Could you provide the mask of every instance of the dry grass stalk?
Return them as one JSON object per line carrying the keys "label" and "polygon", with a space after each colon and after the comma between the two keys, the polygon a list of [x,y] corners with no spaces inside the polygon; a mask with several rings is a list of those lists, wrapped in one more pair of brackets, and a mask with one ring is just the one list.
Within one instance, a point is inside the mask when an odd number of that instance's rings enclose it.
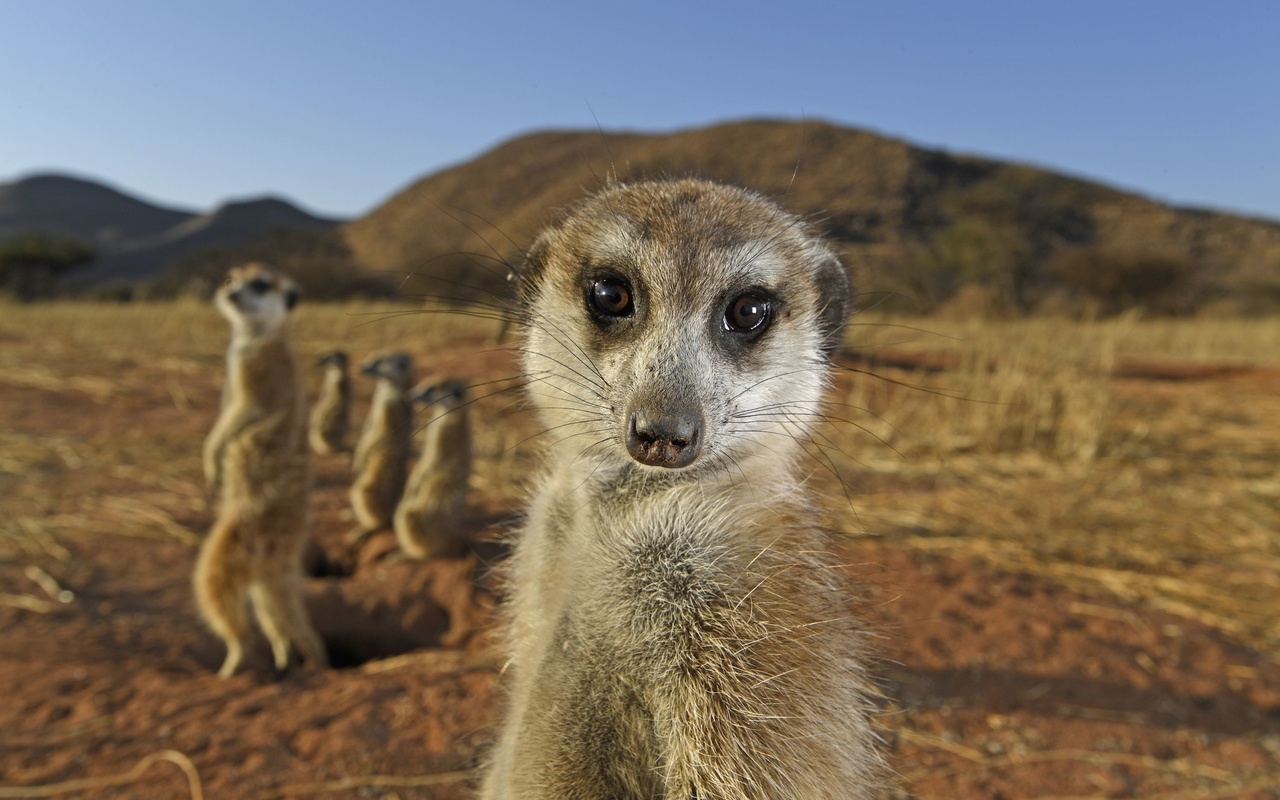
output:
{"label": "dry grass stalk", "polygon": [[134,784],[148,768],[159,762],[166,761],[177,765],[187,778],[190,796],[194,800],[203,800],[203,791],[198,772],[186,754],[172,750],[163,750],[147,755],[126,773],[96,778],[86,778],[36,786],[18,787],[0,786],[0,798],[44,798],[81,791]]}
{"label": "dry grass stalk", "polygon": [[118,390],[117,384],[110,380],[86,376],[78,376],[67,378],[59,377],[46,368],[28,367],[12,367],[1,374],[0,380],[11,385],[29,388],[36,388],[59,393],[69,390],[79,391],[89,395],[98,403],[109,403]]}
{"label": "dry grass stalk", "polygon": [[13,520],[21,532],[18,536],[20,542],[25,541],[30,543],[39,548],[42,553],[59,561],[65,562],[71,560],[71,552],[59,543],[51,532],[45,521],[27,517],[23,517]]}
{"label": "dry grass stalk", "polygon": [[0,593],[0,605],[12,607],[43,614],[49,614],[57,608],[55,604],[30,595],[22,594]]}
{"label": "dry grass stalk", "polygon": [[360,668],[361,673],[375,674],[408,667],[416,668],[426,674],[438,675],[445,674],[458,674],[474,671],[496,671],[500,664],[495,658],[484,655],[478,655],[459,650],[437,649],[414,653],[410,653],[369,662]]}
{"label": "dry grass stalk", "polygon": [[71,603],[74,599],[74,593],[65,589],[47,572],[38,566],[29,564],[24,570],[24,574],[41,588],[51,599],[60,603]]}
{"label": "dry grass stalk", "polygon": [[[176,521],[170,514],[156,506],[129,498],[117,497],[107,497],[102,502],[103,510],[127,521],[135,523],[149,523],[156,526],[165,534],[186,544],[196,546],[202,541],[201,537]],[[111,530],[110,532],[122,535],[134,535],[152,538],[143,533],[124,530]]]}

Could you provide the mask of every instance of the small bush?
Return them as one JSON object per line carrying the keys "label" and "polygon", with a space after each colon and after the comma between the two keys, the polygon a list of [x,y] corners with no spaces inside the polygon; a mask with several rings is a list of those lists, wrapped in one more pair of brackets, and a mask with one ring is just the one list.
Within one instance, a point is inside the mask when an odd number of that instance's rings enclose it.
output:
{"label": "small bush", "polygon": [[96,255],[94,250],[78,241],[69,239],[59,240],[39,234],[26,234],[11,239],[0,245],[0,291],[23,301],[52,297],[57,294],[58,280],[65,272],[92,261]]}
{"label": "small bush", "polygon": [[1200,272],[1199,265],[1185,256],[1153,252],[1138,252],[1082,247],[1063,250],[1055,254],[1049,265],[1049,273],[1068,288],[1098,302],[1103,313],[1114,313],[1137,307],[1163,314],[1186,314],[1195,310],[1194,283]]}
{"label": "small bush", "polygon": [[161,276],[140,288],[136,295],[139,299],[210,298],[231,267],[251,261],[268,263],[290,276],[302,287],[305,297],[311,300],[329,300],[355,297],[388,298],[396,296],[396,285],[390,277],[372,274],[357,266],[339,232],[279,229],[260,243],[236,247],[211,248],[185,257]]}

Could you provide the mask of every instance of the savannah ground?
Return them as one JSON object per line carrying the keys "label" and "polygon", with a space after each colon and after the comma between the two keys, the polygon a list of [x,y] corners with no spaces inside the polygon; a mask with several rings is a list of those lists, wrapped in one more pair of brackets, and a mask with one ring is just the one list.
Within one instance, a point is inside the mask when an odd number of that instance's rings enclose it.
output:
{"label": "savannah ground", "polygon": [[[902,798],[1280,798],[1280,320],[951,322],[863,317],[849,329],[826,421],[811,440],[813,485],[863,595],[849,603],[876,630],[882,660],[874,666],[887,695],[882,722]],[[479,542],[473,558],[415,563],[384,557],[394,546],[385,533],[349,552],[346,458],[318,458],[313,527],[328,573],[309,582],[309,605],[338,669],[273,675],[264,641],[233,680],[215,678],[223,648],[196,617],[189,582],[194,556],[213,515],[200,472],[200,442],[217,415],[227,329],[210,306],[181,304],[123,306],[55,304],[0,309],[0,797],[463,798],[498,708],[501,664],[490,651],[495,589],[488,566],[499,561],[537,460],[539,428],[520,402],[511,345],[495,345],[496,322],[436,314],[399,314],[405,306],[302,305],[293,334],[302,359],[341,346],[356,359],[388,346],[406,349],[425,374],[455,374],[473,383],[476,466],[467,527]],[[357,376],[357,425],[373,387]]]}

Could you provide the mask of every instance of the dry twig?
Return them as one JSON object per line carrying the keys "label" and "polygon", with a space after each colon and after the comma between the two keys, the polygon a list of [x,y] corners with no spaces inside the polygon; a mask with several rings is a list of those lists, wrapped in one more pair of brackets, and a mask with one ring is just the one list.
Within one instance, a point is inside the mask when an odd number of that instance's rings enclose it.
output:
{"label": "dry twig", "polygon": [[42,798],[91,789],[125,785],[133,783],[151,766],[160,761],[168,761],[178,766],[186,776],[192,800],[203,800],[203,792],[198,773],[194,765],[186,755],[174,750],[161,750],[146,756],[128,772],[96,778],[77,779],[58,783],[23,787],[0,787],[0,798]]}

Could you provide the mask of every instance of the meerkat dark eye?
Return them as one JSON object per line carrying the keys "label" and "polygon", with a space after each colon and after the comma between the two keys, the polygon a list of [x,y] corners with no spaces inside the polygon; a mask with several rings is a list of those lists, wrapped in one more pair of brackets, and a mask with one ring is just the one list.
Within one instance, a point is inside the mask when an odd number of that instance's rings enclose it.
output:
{"label": "meerkat dark eye", "polygon": [[263,294],[270,290],[271,286],[270,282],[264,279],[259,278],[251,281],[248,285],[253,292],[259,294]]}
{"label": "meerkat dark eye", "polygon": [[614,278],[606,278],[595,281],[589,288],[589,300],[594,310],[605,316],[614,317],[623,317],[630,316],[633,310],[633,305],[630,288],[624,281]]}
{"label": "meerkat dark eye", "polygon": [[753,294],[745,294],[733,300],[725,311],[724,324],[726,329],[735,332],[744,333],[762,330],[769,321],[771,305],[768,300]]}

